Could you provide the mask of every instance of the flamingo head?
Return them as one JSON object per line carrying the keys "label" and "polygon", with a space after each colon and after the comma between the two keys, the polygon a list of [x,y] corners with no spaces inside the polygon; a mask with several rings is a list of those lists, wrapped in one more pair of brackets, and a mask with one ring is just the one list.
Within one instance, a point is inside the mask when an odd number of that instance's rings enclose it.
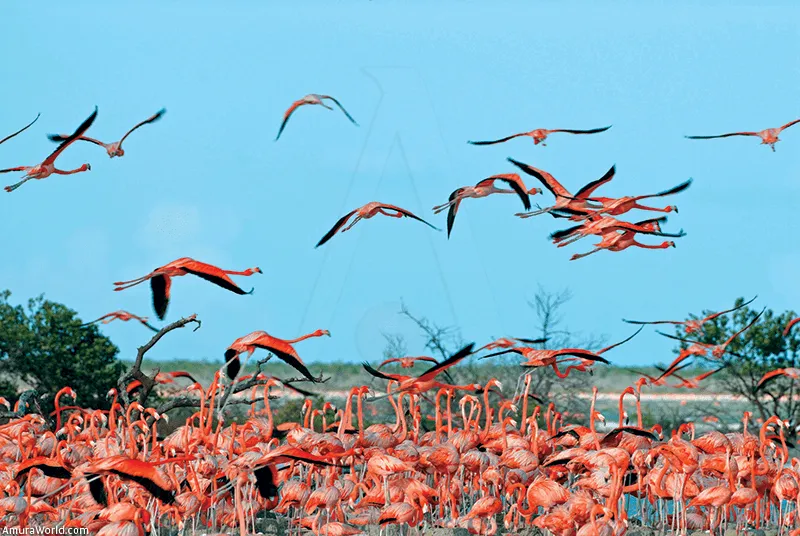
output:
{"label": "flamingo head", "polygon": [[326,336],[330,337],[331,335],[329,331],[327,330],[319,329],[314,332],[314,335],[318,337],[321,336]]}
{"label": "flamingo head", "polygon": [[122,148],[117,146],[109,150],[109,154],[110,158],[119,157],[120,157],[124,156],[125,152]]}
{"label": "flamingo head", "polygon": [[662,247],[665,247],[663,248],[671,247],[675,248],[676,246],[674,241],[667,241],[662,244]]}
{"label": "flamingo head", "polygon": [[529,189],[527,193],[530,195],[534,195],[541,194],[543,193],[543,189],[534,187],[534,188]]}
{"label": "flamingo head", "polygon": [[263,274],[262,270],[258,267],[254,267],[247,270],[246,271],[250,273],[247,275],[251,275],[255,273],[262,274]]}
{"label": "flamingo head", "polygon": [[84,163],[80,168],[81,171],[87,171],[91,170],[91,165],[88,163]]}

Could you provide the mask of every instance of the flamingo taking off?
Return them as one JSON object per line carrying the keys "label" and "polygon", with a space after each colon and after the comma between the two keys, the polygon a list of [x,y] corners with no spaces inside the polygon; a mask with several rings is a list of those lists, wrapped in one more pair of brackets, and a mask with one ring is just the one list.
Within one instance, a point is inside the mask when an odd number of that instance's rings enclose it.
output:
{"label": "flamingo taking off", "polygon": [[292,103],[292,104],[286,111],[278,133],[275,139],[276,142],[280,137],[290,117],[300,106],[307,105],[320,105],[329,110],[333,110],[332,107],[325,104],[324,100],[330,100],[341,110],[352,123],[358,126],[358,124],[340,103],[340,102],[333,97],[326,95],[310,94]]}
{"label": "flamingo taking off", "polygon": [[55,167],[55,162],[59,155],[70,145],[84,134],[91,126],[96,118],[98,111],[96,106],[94,111],[78,128],[72,135],[67,137],[42,163],[34,166],[22,166],[0,170],[0,173],[19,171],[27,172],[22,180],[12,185],[5,187],[5,191],[9,192],[13,191],[29,180],[34,179],[43,179],[53,174],[67,175],[87,171],[91,169],[91,165],[87,163],[73,170],[69,171],[60,170]]}
{"label": "flamingo taking off", "polygon": [[171,278],[191,274],[202,278],[239,295],[252,294],[253,290],[245,291],[236,285],[228,276],[233,275],[250,276],[256,273],[264,273],[257,267],[239,271],[223,270],[215,266],[184,257],[160,267],[145,276],[129,281],[114,282],[115,291],[121,291],[149,280],[152,292],[154,309],[159,319],[164,320],[170,298]]}
{"label": "flamingo taking off", "polygon": [[[435,214],[449,208],[447,220],[447,233],[449,238],[460,203],[464,198],[482,198],[494,194],[516,194],[522,201],[525,210],[530,210],[531,206],[529,196],[542,193],[542,189],[536,188],[527,189],[519,174],[499,174],[487,178],[479,182],[473,187],[461,187],[452,192],[447,203],[432,208]],[[495,187],[495,181],[501,181],[511,186],[510,190]]]}
{"label": "flamingo taking off", "polygon": [[503,138],[491,141],[468,141],[469,144],[476,145],[491,145],[505,142],[515,138],[527,136],[532,138],[535,145],[541,144],[547,146],[544,142],[549,135],[555,133],[584,134],[594,134],[604,132],[611,128],[611,125],[605,127],[593,129],[585,130],[559,129],[536,129],[531,131],[516,134]]}
{"label": "flamingo taking off", "polygon": [[141,317],[123,310],[112,312],[102,316],[93,321],[84,323],[79,327],[84,327],[101,322],[107,324],[114,320],[126,321],[136,320],[146,327],[155,332],[161,331],[160,330],[149,324],[147,317]]}
{"label": "flamingo taking off", "polygon": [[640,321],[623,319],[624,322],[634,324],[666,324],[681,325],[685,326],[685,333],[690,334],[701,331],[703,325],[708,322],[718,317],[728,313],[733,312],[746,306],[753,302],[758,297],[756,296],[750,300],[732,308],[709,315],[701,319],[681,321],[673,321],[669,320],[659,321]]}
{"label": "flamingo taking off", "polygon": [[[129,135],[140,127],[157,121],[166,113],[166,109],[161,109],[155,114],[137,124],[124,135],[120,141],[107,144],[96,139],[80,135],[79,140],[90,142],[102,147],[105,149],[110,158],[124,156],[125,152],[122,148],[122,144]],[[68,139],[69,135],[63,135],[51,134],[47,136],[52,141],[60,143]]]}
{"label": "flamingo taking off", "polygon": [[[396,218],[408,217],[421,222],[438,231],[440,230],[428,222],[408,211],[399,207],[393,205],[377,202],[372,202],[350,212],[338,220],[334,226],[325,234],[315,247],[319,247],[327,242],[339,231],[346,232],[362,219],[368,219],[380,214],[391,217]],[[357,215],[347,227],[343,227],[353,215]]]}
{"label": "flamingo taking off", "polygon": [[791,121],[778,128],[771,128],[756,132],[757,131],[750,131],[736,132],[718,135],[700,136],[685,136],[689,139],[706,139],[723,138],[735,136],[757,136],[762,140],[760,144],[765,144],[770,146],[773,152],[775,151],[775,144],[780,140],[778,136],[784,130],[800,122],[800,118],[795,120]]}
{"label": "flamingo taking off", "polygon": [[7,136],[1,140],[0,139],[0,144],[2,144],[28,129],[31,126],[37,121],[41,114],[37,114],[37,117],[30,123],[21,129]]}

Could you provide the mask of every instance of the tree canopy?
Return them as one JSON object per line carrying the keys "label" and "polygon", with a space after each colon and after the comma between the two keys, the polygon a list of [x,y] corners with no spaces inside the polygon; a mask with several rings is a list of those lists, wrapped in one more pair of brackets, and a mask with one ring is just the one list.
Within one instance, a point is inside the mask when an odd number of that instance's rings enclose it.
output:
{"label": "tree canopy", "polygon": [[119,349],[93,325],[82,327],[76,312],[61,304],[47,300],[42,296],[29,300],[27,306],[10,304],[11,292],[6,290],[0,293],[0,389],[7,398],[15,397],[22,389],[35,389],[43,398],[43,410],[52,407],[52,401],[56,392],[66,386],[72,387],[79,396],[81,405],[85,407],[108,407],[106,392],[115,386],[124,368],[124,364],[117,359]]}

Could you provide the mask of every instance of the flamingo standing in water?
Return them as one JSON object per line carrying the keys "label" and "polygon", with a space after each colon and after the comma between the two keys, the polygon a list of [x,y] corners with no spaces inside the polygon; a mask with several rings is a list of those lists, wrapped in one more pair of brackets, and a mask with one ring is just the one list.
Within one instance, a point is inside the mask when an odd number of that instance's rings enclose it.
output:
{"label": "flamingo standing in water", "polygon": [[101,322],[104,324],[108,324],[112,321],[117,320],[125,321],[136,320],[146,327],[155,332],[161,331],[160,330],[149,324],[147,317],[141,317],[123,310],[112,312],[102,316],[93,321],[84,323],[79,327],[84,327]]}
{"label": "flamingo standing in water", "polygon": [[330,331],[321,329],[294,339],[285,340],[274,337],[263,331],[255,331],[234,341],[228,348],[224,355],[227,367],[226,372],[230,379],[234,379],[238,373],[241,367],[238,357],[241,353],[247,352],[249,357],[259,348],[267,350],[297,370],[313,383],[319,380],[313,377],[291,344],[313,337],[330,336]]}
{"label": "flamingo standing in water", "polygon": [[732,308],[726,310],[711,314],[701,319],[678,321],[667,320],[661,321],[639,321],[622,319],[626,323],[642,325],[643,324],[663,324],[684,325],[686,334],[690,334],[701,331],[703,325],[708,322],[713,320],[718,317],[728,313],[733,312],[746,306],[753,302],[758,297],[756,296],[750,300]]}
{"label": "flamingo standing in water", "polygon": [[762,140],[760,144],[765,144],[770,146],[773,152],[775,152],[775,144],[780,140],[778,136],[784,130],[800,122],[800,118],[795,120],[791,121],[778,128],[770,128],[760,131],[750,131],[736,132],[718,135],[702,136],[685,136],[689,139],[706,139],[723,138],[735,136],[757,136]]}
{"label": "flamingo standing in water", "polygon": [[[91,137],[81,136],[77,139],[84,141],[90,142],[104,148],[109,156],[111,158],[124,156],[125,152],[122,148],[122,144],[129,135],[140,127],[157,121],[166,113],[166,109],[160,109],[157,113],[142,121],[129,130],[119,141],[107,144]],[[61,135],[51,134],[47,136],[52,141],[60,143],[68,139],[69,135]]]}
{"label": "flamingo standing in water", "polygon": [[358,124],[353,118],[345,109],[338,100],[333,97],[326,95],[310,94],[292,103],[292,104],[286,111],[278,133],[275,139],[276,142],[280,137],[290,117],[300,106],[307,105],[320,105],[329,110],[333,110],[332,107],[325,104],[324,100],[330,100],[341,110],[352,123],[358,126]]}
{"label": "flamingo standing in water", "polygon": [[601,178],[591,182],[579,190],[574,196],[549,173],[510,158],[507,159],[527,174],[536,178],[557,198],[554,206],[532,212],[521,213],[515,214],[522,218],[526,218],[552,211],[583,215],[587,215],[590,211],[600,207],[591,204],[588,199],[597,188],[613,179],[615,172],[615,166],[611,167]]}
{"label": "flamingo standing in water", "polygon": [[0,173],[19,171],[27,172],[22,180],[14,184],[5,187],[5,191],[9,192],[13,191],[29,180],[34,179],[43,179],[53,174],[68,175],[90,170],[91,166],[87,163],[73,170],[68,171],[60,170],[55,167],[55,161],[62,152],[85,133],[92,125],[98,113],[97,106],[94,111],[78,128],[72,135],[68,137],[40,164],[33,166],[22,166],[0,170]]}
{"label": "flamingo standing in water", "polygon": [[476,145],[491,145],[505,142],[518,137],[523,137],[527,136],[532,138],[535,145],[541,144],[543,146],[547,146],[544,142],[549,135],[555,133],[586,134],[592,134],[604,132],[611,128],[611,125],[605,127],[586,130],[562,129],[537,129],[527,132],[520,133],[496,140],[490,141],[468,141],[469,144]]}
{"label": "flamingo standing in water", "polygon": [[[408,217],[421,222],[436,230],[440,230],[426,221],[410,212],[397,206],[378,202],[372,202],[363,206],[348,213],[337,221],[335,225],[325,234],[315,247],[319,247],[327,242],[339,231],[346,232],[362,219],[368,219],[380,214],[391,217],[396,218]],[[343,227],[353,215],[357,215],[347,227]]]}
{"label": "flamingo standing in water", "polygon": [[[536,188],[528,189],[518,174],[499,174],[487,178],[479,182],[473,187],[461,187],[452,192],[447,203],[432,208],[435,215],[448,208],[447,231],[449,238],[460,202],[467,198],[482,198],[494,194],[516,194],[522,201],[525,210],[530,210],[531,206],[529,196],[542,193],[542,189]],[[501,181],[511,186],[510,190],[495,187],[495,181]]]}
{"label": "flamingo standing in water", "polygon": [[253,290],[245,291],[236,285],[228,276],[233,275],[250,276],[256,273],[264,273],[257,267],[239,271],[224,270],[212,265],[184,257],[160,267],[145,276],[129,281],[114,282],[115,291],[121,291],[149,280],[152,292],[154,309],[159,319],[164,320],[170,298],[171,278],[191,274],[195,275],[239,295],[252,294]]}
{"label": "flamingo standing in water", "polygon": [[33,125],[39,119],[40,115],[41,114],[37,114],[37,117],[30,123],[21,129],[9,135],[2,139],[0,139],[0,144],[2,144],[23,132]]}

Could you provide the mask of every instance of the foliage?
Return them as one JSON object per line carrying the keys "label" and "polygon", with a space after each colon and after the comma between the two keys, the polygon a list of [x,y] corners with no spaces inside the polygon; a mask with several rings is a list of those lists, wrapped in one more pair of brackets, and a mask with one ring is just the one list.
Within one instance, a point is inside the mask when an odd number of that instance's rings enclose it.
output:
{"label": "foliage", "polygon": [[[798,384],[793,380],[781,378],[768,383],[758,391],[754,390],[765,373],[778,368],[797,367],[800,348],[800,329],[783,338],[784,327],[796,314],[792,311],[777,314],[766,308],[756,323],[732,341],[727,348],[728,352],[716,359],[709,351],[707,356],[699,358],[700,363],[713,368],[725,367],[717,376],[725,391],[743,398],[750,402],[764,420],[774,414],[797,425],[800,420],[800,405]],[[676,328],[676,337],[715,345],[722,344],[729,338],[752,322],[759,315],[759,311],[746,306],[729,314],[718,317],[704,324],[701,334],[686,335],[681,325]],[[689,347],[689,343],[681,342],[675,352]],[[746,301],[740,297],[734,305],[739,306]],[[701,318],[710,315],[712,311],[703,311]],[[690,319],[699,318],[692,315]]]}
{"label": "foliage", "polygon": [[80,327],[81,323],[75,312],[64,305],[47,300],[42,296],[29,300],[26,307],[10,304],[10,291],[2,291],[0,295],[0,373],[4,379],[0,387],[6,391],[2,394],[14,396],[21,386],[26,386],[37,390],[45,400],[41,407],[46,410],[52,407],[53,395],[64,386],[70,386],[76,391],[83,407],[108,407],[106,392],[115,385],[124,367],[123,363],[117,360],[118,349],[109,339],[99,333],[95,326]]}

